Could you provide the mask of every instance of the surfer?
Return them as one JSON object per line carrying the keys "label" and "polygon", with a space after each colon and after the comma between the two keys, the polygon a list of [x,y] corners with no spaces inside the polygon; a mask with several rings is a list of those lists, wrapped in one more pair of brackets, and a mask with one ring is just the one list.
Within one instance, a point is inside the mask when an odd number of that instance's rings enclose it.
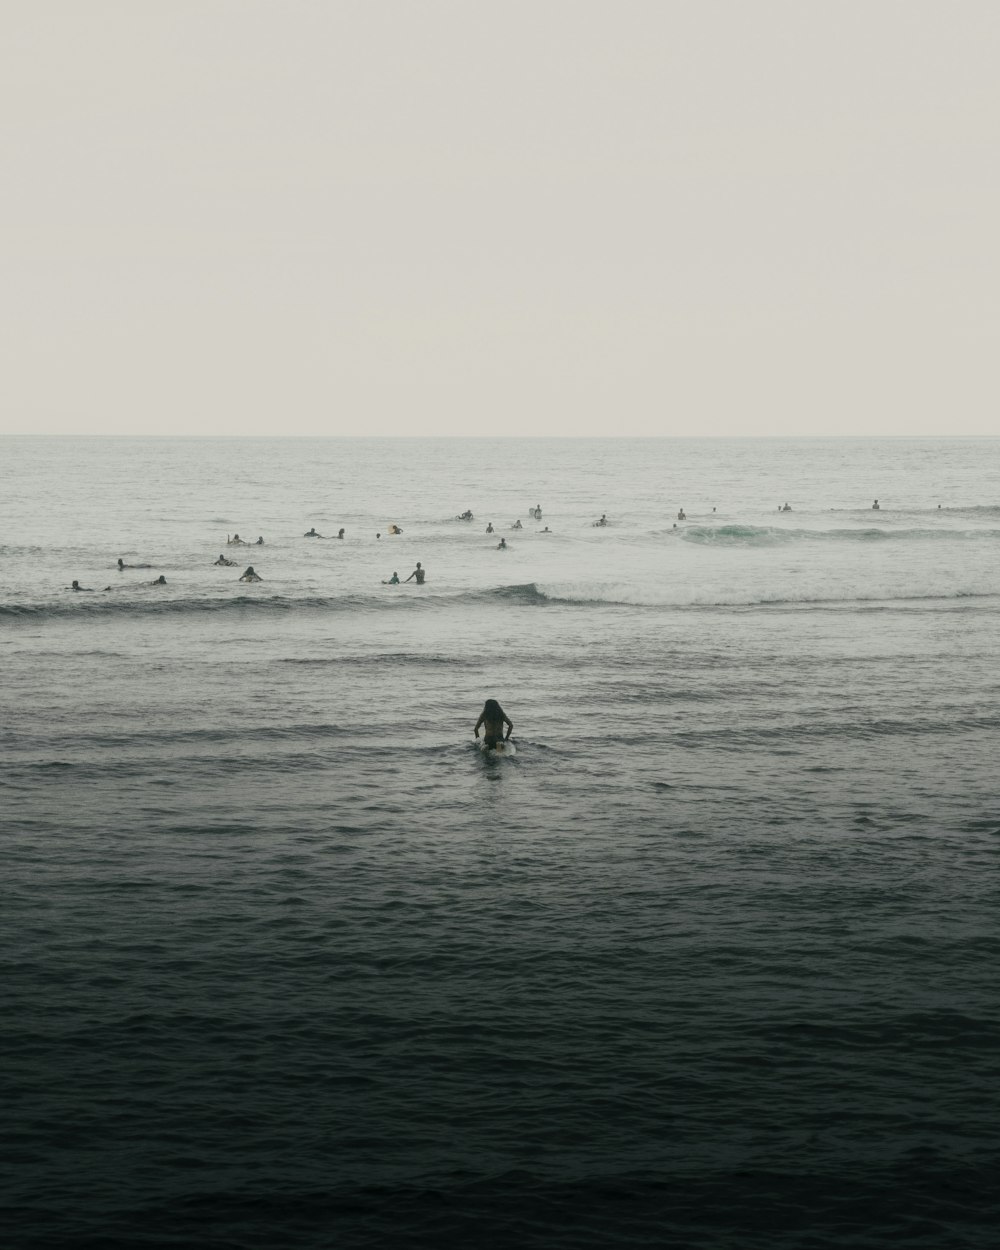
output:
{"label": "surfer", "polygon": [[323,536],[316,531],[315,527],[310,527],[312,528],[303,535],[305,537],[312,537],[323,538]]}
{"label": "surfer", "polygon": [[593,523],[593,527],[604,527],[608,525],[606,514],[602,514],[601,518]]}
{"label": "surfer", "polygon": [[412,579],[415,578],[418,585],[422,585],[424,582],[426,571],[422,566],[420,562],[417,562],[415,569],[405,580],[407,582]]}
{"label": "surfer", "polygon": [[92,592],[92,588],[82,587],[77,580],[73,580],[69,589],[78,592]]}
{"label": "surfer", "polygon": [[389,526],[389,535],[394,536],[399,535],[403,533],[402,529],[397,525],[394,524]]}
{"label": "surfer", "polygon": [[510,528],[515,530],[519,530],[523,528],[522,524],[519,518],[515,522]]}
{"label": "surfer", "polygon": [[345,529],[341,528],[338,533],[337,538],[343,540],[345,533]]}
{"label": "surfer", "polygon": [[248,566],[243,574],[238,580],[242,582],[259,582],[263,580],[255,571],[253,566]]}
{"label": "surfer", "polygon": [[876,498],[873,503],[872,510],[880,510],[879,500]]}
{"label": "surfer", "polygon": [[241,539],[238,533],[235,533],[231,539],[227,536],[227,545],[247,545],[244,540]]}
{"label": "surfer", "polygon": [[217,566],[234,566],[235,561],[230,560],[220,553],[219,558],[213,563]]}
{"label": "surfer", "polygon": [[158,578],[153,580],[150,584],[153,585],[166,585],[166,579],[164,575],[160,575]]}
{"label": "surfer", "polygon": [[677,515],[677,520],[682,521],[686,520],[686,515],[683,509],[684,508],[680,508]]}
{"label": "surfer", "polygon": [[400,580],[398,576],[398,572],[393,571],[391,578],[387,580],[383,580],[383,584],[387,584],[394,585],[399,584]]}
{"label": "surfer", "polygon": [[497,547],[498,550],[506,551],[508,548],[506,543],[506,539],[502,537]]}
{"label": "surfer", "polygon": [[[487,748],[494,748],[501,742],[507,741],[513,729],[513,723],[506,715],[497,701],[491,698],[486,700],[482,711],[474,728],[474,736],[478,739],[480,726],[484,731],[484,743]],[[506,732],[503,731],[506,724]]]}
{"label": "surfer", "polygon": [[262,536],[259,536],[254,545],[264,545],[264,540]]}
{"label": "surfer", "polygon": [[488,534],[494,534],[494,528],[491,521],[487,526],[485,533]]}

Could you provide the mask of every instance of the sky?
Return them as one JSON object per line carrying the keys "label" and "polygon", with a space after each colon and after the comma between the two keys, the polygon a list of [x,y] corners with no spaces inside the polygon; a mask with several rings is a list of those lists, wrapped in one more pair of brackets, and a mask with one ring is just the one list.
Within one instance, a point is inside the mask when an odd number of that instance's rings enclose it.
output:
{"label": "sky", "polygon": [[4,0],[0,59],[0,432],[68,434],[345,435],[970,435],[999,433],[1000,293],[1000,5],[969,0],[168,0]]}

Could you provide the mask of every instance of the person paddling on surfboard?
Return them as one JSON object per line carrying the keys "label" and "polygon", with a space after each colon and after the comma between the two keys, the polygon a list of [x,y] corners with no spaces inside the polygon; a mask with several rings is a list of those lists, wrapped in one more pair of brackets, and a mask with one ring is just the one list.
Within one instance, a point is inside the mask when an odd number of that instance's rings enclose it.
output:
{"label": "person paddling on surfboard", "polygon": [[[513,724],[495,699],[487,699],[474,729],[474,736],[478,739],[480,726],[484,731],[484,745],[488,748],[496,748],[499,744],[508,740],[513,729]],[[506,732],[503,731],[506,724]]]}

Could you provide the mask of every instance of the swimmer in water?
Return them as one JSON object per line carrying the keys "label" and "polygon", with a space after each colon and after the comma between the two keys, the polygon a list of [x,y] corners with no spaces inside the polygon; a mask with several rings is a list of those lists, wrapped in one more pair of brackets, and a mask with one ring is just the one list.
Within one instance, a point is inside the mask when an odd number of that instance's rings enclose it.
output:
{"label": "swimmer in water", "polygon": [[540,532],[543,533],[550,533],[552,532],[548,526],[547,526]]}
{"label": "swimmer in water", "polygon": [[323,538],[323,536],[316,531],[315,527],[313,527],[302,536],[307,537],[314,537]]}
{"label": "swimmer in water", "polygon": [[487,748],[494,748],[500,743],[508,740],[513,729],[513,724],[495,699],[487,699],[474,728],[474,736],[478,739],[480,726],[484,731],[484,743]]}
{"label": "swimmer in water", "polygon": [[494,528],[491,521],[487,526],[485,533],[488,534],[494,534]]}
{"label": "swimmer in water", "polygon": [[231,539],[227,536],[227,545],[248,545],[240,537],[238,533],[235,533]]}
{"label": "swimmer in water", "polygon": [[403,532],[401,528],[397,525],[394,524],[389,527],[389,534],[393,536],[402,534]]}
{"label": "swimmer in water", "polygon": [[686,515],[684,512],[683,507],[678,511],[677,518],[680,522],[686,520]]}
{"label": "swimmer in water", "polygon": [[220,554],[219,558],[213,563],[218,566],[233,566],[235,562],[227,558],[222,554]]}
{"label": "swimmer in water", "polygon": [[341,540],[344,538],[345,533],[345,529],[341,528],[338,533],[337,538]]}
{"label": "swimmer in water", "polygon": [[259,582],[263,580],[255,571],[253,566],[248,566],[243,575],[238,579],[242,582]]}
{"label": "swimmer in water", "polygon": [[426,570],[422,568],[421,562],[417,562],[416,567],[412,573],[404,580],[407,582],[412,579],[415,578],[418,585],[424,584]]}
{"label": "swimmer in water", "polygon": [[505,538],[501,538],[496,550],[508,550]]}
{"label": "swimmer in water", "polygon": [[73,580],[70,587],[68,589],[78,592],[92,592],[92,588],[82,587],[77,580]]}
{"label": "swimmer in water", "polygon": [[257,540],[255,545],[264,545],[264,540],[262,536],[259,536]]}
{"label": "swimmer in water", "polygon": [[398,576],[398,572],[394,571],[390,579],[383,580],[382,584],[387,584],[394,585],[399,584],[400,580]]}
{"label": "swimmer in water", "polygon": [[876,498],[873,503],[872,510],[880,510],[879,500]]}
{"label": "swimmer in water", "polygon": [[151,585],[167,585],[165,575],[161,575],[151,583]]}

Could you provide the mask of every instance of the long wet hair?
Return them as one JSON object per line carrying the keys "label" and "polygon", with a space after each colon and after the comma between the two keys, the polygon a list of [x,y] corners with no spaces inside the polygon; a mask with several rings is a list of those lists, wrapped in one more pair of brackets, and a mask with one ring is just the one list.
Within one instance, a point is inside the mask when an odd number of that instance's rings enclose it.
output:
{"label": "long wet hair", "polygon": [[490,698],[485,701],[483,712],[483,716],[486,721],[495,722],[499,722],[506,719],[505,714],[498,702],[494,699]]}

